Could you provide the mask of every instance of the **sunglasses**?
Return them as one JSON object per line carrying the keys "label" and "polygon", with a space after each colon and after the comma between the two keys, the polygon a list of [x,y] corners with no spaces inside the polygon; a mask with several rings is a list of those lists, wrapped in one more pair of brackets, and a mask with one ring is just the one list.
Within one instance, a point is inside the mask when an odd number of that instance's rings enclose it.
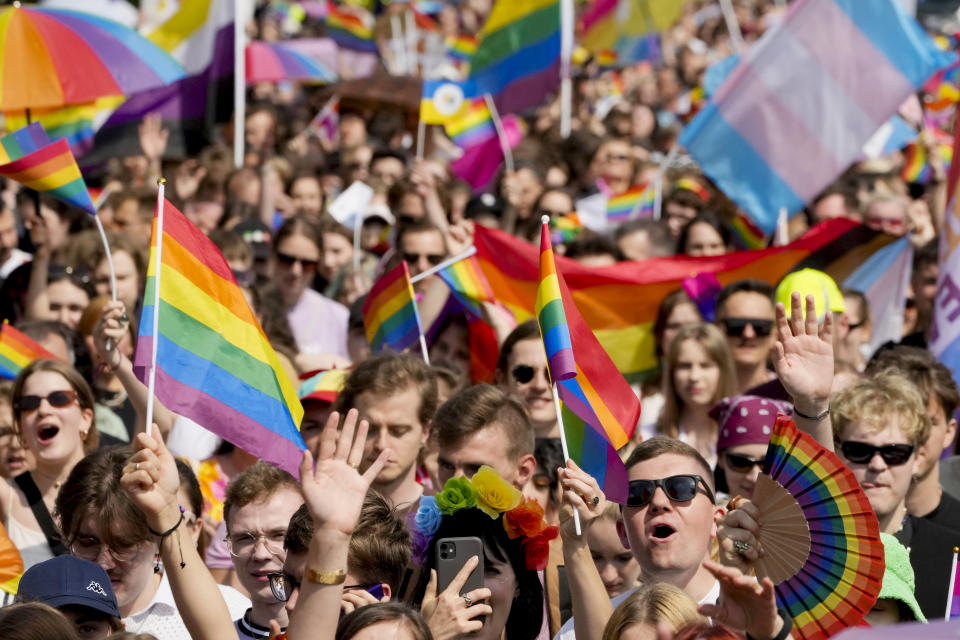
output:
{"label": "sunglasses", "polygon": [[867,443],[855,441],[843,441],[839,443],[841,452],[848,461],[857,464],[868,464],[878,452],[886,464],[890,466],[899,466],[905,464],[914,452],[915,446],[908,444],[891,444],[878,447]]}
{"label": "sunglasses", "polygon": [[304,270],[317,268],[318,260],[313,260],[305,259],[285,253],[275,252],[276,258],[279,263],[287,267],[292,267],[295,263],[299,263]]}
{"label": "sunglasses", "polygon": [[535,367],[528,365],[517,365],[511,370],[511,374],[517,383],[522,384],[526,384],[533,380],[537,370]]}
{"label": "sunglasses", "polygon": [[71,390],[65,390],[63,391],[56,391],[46,396],[28,395],[21,396],[15,403],[14,409],[19,413],[29,413],[37,410],[44,399],[54,408],[65,408],[77,401],[77,395],[75,391]]}
{"label": "sunglasses", "polygon": [[430,264],[435,266],[441,263],[445,258],[446,256],[439,254],[403,253],[403,259],[409,264],[418,263],[421,258],[426,258]]}
{"label": "sunglasses", "polygon": [[741,473],[748,473],[754,466],[763,467],[765,459],[752,457],[741,454],[727,452],[725,455],[728,467],[732,470]]}
{"label": "sunglasses", "polygon": [[734,337],[739,337],[743,335],[747,326],[751,326],[758,337],[766,337],[770,335],[774,324],[773,320],[754,318],[725,318],[720,321],[724,328],[727,335]]}
{"label": "sunglasses", "polygon": [[662,489],[669,499],[674,502],[686,502],[691,500],[698,494],[698,487],[702,484],[704,490],[711,503],[715,502],[715,496],[703,478],[699,475],[685,474],[654,480],[636,480],[630,481],[626,506],[631,507],[645,507],[651,502],[658,486]]}

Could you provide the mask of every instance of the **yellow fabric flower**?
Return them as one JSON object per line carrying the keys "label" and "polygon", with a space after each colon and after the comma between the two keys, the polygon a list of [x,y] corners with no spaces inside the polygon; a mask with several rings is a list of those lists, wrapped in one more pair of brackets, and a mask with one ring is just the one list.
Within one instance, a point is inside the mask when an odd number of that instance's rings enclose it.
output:
{"label": "yellow fabric flower", "polygon": [[483,465],[471,479],[471,483],[477,491],[477,507],[492,518],[496,519],[502,513],[510,510],[519,505],[522,499],[522,493],[501,477],[498,472],[491,467]]}

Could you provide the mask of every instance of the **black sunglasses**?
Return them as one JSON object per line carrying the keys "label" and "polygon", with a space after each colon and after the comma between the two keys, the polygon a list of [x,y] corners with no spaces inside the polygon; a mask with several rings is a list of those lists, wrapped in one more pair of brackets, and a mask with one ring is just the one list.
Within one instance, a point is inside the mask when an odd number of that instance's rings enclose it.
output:
{"label": "black sunglasses", "polygon": [[773,320],[753,318],[725,318],[720,321],[724,328],[727,335],[735,337],[742,336],[745,330],[748,325],[752,326],[755,333],[758,337],[766,337],[770,335],[774,324]]}
{"label": "black sunglasses", "polygon": [[46,399],[51,406],[57,408],[63,408],[68,406],[77,401],[77,393],[72,390],[54,391],[47,396],[27,395],[21,396],[15,403],[14,409],[19,413],[36,411],[40,406],[42,400]]}
{"label": "black sunglasses", "polygon": [[290,267],[297,263],[301,265],[303,269],[315,269],[318,264],[318,260],[313,260],[305,259],[285,253],[275,252],[276,257],[279,263],[283,264],[285,266]]}
{"label": "black sunglasses", "polygon": [[271,572],[268,576],[271,592],[278,601],[286,603],[294,591],[300,588],[301,582],[296,580],[292,575],[284,572]]}
{"label": "black sunglasses", "polygon": [[431,254],[409,253],[403,253],[403,259],[409,264],[413,264],[419,261],[421,257],[425,257],[431,265],[435,266],[441,263],[445,258],[445,256],[441,254]]}
{"label": "black sunglasses", "polygon": [[850,462],[858,464],[868,464],[878,452],[886,464],[890,466],[899,466],[904,464],[909,460],[915,449],[914,445],[906,444],[891,444],[878,447],[867,443],[855,441],[843,441],[838,444],[844,457]]}
{"label": "black sunglasses", "polygon": [[711,503],[715,502],[715,496],[701,475],[683,474],[655,480],[636,480],[630,481],[626,506],[631,507],[644,507],[650,503],[658,487],[662,488],[669,499],[674,502],[686,502],[692,500],[698,492],[698,487],[701,483]]}
{"label": "black sunglasses", "polygon": [[535,367],[528,365],[516,365],[511,371],[511,373],[516,382],[520,384],[526,384],[533,380],[537,370]]}
{"label": "black sunglasses", "polygon": [[727,462],[727,466],[732,470],[741,473],[748,473],[754,466],[763,467],[765,459],[752,457],[741,454],[726,452],[725,457]]}

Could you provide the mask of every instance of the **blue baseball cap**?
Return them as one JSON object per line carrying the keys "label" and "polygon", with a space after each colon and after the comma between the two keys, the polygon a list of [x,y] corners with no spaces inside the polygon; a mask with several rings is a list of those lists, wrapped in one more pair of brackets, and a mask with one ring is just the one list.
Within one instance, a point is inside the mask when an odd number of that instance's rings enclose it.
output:
{"label": "blue baseball cap", "polygon": [[120,619],[117,600],[108,576],[102,567],[93,562],[68,555],[61,555],[32,566],[22,576],[19,583],[17,599],[22,602],[40,602],[56,608],[71,605],[86,607]]}

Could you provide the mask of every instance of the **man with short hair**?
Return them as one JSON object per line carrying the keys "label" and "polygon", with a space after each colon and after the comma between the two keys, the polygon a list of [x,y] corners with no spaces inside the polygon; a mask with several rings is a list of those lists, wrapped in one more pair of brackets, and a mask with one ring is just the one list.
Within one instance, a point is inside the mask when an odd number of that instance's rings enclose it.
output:
{"label": "man with short hair", "polygon": [[535,437],[559,437],[559,431],[556,412],[548,370],[538,326],[536,320],[531,320],[516,327],[507,337],[501,346],[497,361],[495,377],[496,383],[502,390],[516,398],[524,407],[533,427]]}
{"label": "man with short hair", "polygon": [[[401,258],[407,262],[411,277],[424,272],[443,261],[447,256],[447,248],[442,230],[428,221],[423,220],[403,224],[397,230],[396,244],[397,250]],[[414,283],[414,289],[419,292],[423,291],[428,283],[437,276],[431,276]]]}
{"label": "man with short hair", "polygon": [[227,534],[227,543],[238,583],[249,593],[252,607],[234,623],[241,640],[259,640],[270,637],[270,621],[275,619],[284,629],[287,624],[287,616],[283,604],[277,601],[270,588],[269,574],[283,569],[286,554],[283,544],[290,518],[303,503],[303,498],[297,481],[288,473],[264,462],[260,461],[237,476],[228,486],[224,502],[224,518]]}
{"label": "man with short hair", "polygon": [[614,239],[624,259],[637,261],[651,258],[671,255],[675,241],[671,236],[664,221],[644,218],[626,222],[615,229]]}
{"label": "man with short hair", "polygon": [[747,394],[750,389],[767,383],[774,377],[767,367],[775,339],[773,332],[775,316],[774,289],[770,284],[760,280],[744,279],[732,283],[724,287],[716,297],[716,322],[725,333],[733,355],[737,376],[737,394]]}
{"label": "man with short hair", "polygon": [[441,485],[454,476],[472,477],[484,464],[492,467],[504,478],[521,489],[532,479],[536,464],[533,431],[522,405],[499,389],[490,385],[482,384],[468,388],[452,397],[438,409],[432,425],[439,445],[438,474]]}
{"label": "man with short hair", "polygon": [[361,418],[370,422],[361,469],[365,469],[376,460],[382,451],[390,449],[391,455],[371,486],[398,508],[404,511],[413,507],[424,490],[415,478],[420,450],[426,444],[437,403],[437,388],[434,375],[421,359],[408,354],[389,353],[374,357],[359,364],[348,377],[334,407],[343,417],[349,409],[356,408]]}

